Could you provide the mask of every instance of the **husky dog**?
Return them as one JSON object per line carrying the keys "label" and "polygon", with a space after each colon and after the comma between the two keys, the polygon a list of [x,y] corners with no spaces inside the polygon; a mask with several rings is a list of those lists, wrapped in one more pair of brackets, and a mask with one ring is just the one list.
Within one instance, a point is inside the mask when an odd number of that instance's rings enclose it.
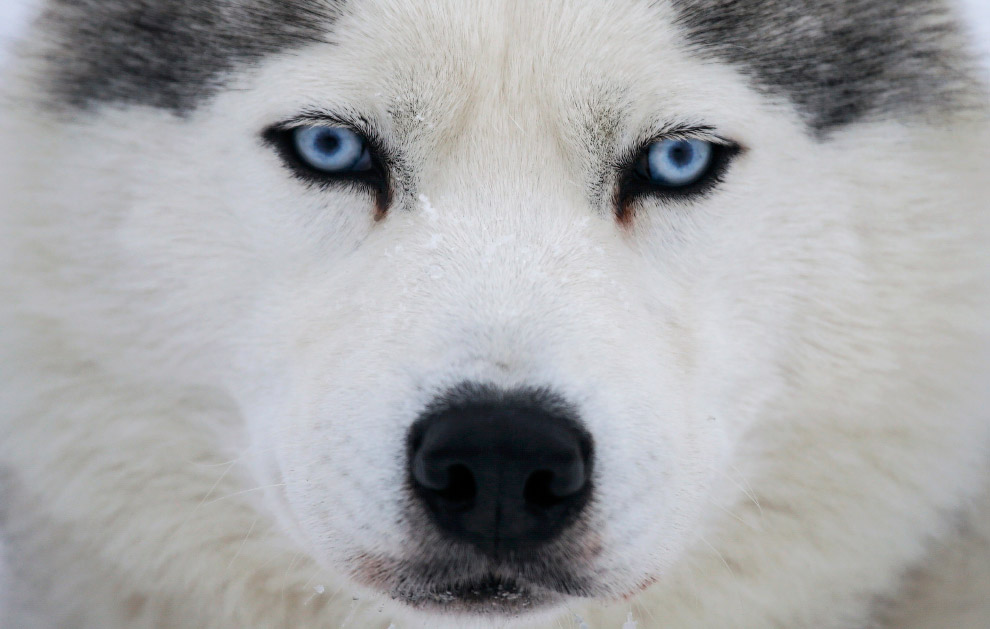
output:
{"label": "husky dog", "polygon": [[0,624],[6,628],[495,628],[551,627],[900,629],[990,627],[990,214],[990,108],[947,1],[910,0],[47,0],[16,52],[15,75],[4,89],[0,147],[0,521],[8,578]]}

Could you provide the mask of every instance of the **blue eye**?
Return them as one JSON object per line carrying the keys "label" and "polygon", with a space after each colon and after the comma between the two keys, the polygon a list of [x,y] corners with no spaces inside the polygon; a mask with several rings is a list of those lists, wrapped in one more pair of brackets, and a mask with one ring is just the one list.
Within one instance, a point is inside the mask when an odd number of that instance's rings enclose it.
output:
{"label": "blue eye", "polygon": [[344,127],[309,125],[295,128],[291,132],[292,143],[299,158],[310,168],[327,173],[356,173],[371,170],[373,166],[371,155],[366,140],[356,133]]}
{"label": "blue eye", "polygon": [[669,139],[656,142],[649,146],[640,167],[641,174],[647,178],[652,184],[669,188],[682,188],[698,182],[708,174],[714,161],[715,152],[713,143],[697,139]]}

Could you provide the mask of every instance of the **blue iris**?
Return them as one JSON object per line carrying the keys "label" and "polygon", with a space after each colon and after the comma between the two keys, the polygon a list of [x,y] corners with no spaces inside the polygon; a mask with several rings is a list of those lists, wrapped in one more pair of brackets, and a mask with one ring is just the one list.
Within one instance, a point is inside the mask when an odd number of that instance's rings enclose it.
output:
{"label": "blue iris", "polygon": [[678,188],[688,186],[699,181],[708,173],[713,162],[714,152],[712,142],[696,139],[668,139],[652,143],[647,152],[644,173],[654,184],[667,187]]}
{"label": "blue iris", "polygon": [[306,165],[316,170],[328,173],[343,173],[367,171],[372,168],[372,161],[366,140],[356,133],[344,127],[310,125],[298,127],[292,131],[292,138],[297,154]]}

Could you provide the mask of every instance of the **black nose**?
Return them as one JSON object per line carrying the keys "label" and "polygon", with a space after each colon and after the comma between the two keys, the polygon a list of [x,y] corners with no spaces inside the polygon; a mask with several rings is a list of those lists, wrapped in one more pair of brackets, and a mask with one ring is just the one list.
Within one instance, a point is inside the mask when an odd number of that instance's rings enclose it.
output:
{"label": "black nose", "polygon": [[474,386],[457,390],[433,406],[414,424],[409,437],[410,479],[415,493],[421,498],[439,529],[448,536],[471,544],[491,555],[531,550],[556,538],[576,517],[589,499],[591,489],[592,441],[578,423],[574,412],[559,398],[542,389],[508,392]]}

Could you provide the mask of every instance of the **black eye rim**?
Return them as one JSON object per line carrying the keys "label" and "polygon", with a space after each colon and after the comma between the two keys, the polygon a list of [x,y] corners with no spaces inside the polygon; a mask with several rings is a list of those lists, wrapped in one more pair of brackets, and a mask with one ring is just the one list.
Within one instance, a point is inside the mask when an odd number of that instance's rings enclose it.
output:
{"label": "black eye rim", "polygon": [[[378,215],[383,215],[391,203],[393,186],[391,176],[394,159],[378,135],[367,121],[357,123],[321,113],[300,115],[290,120],[274,124],[265,129],[261,135],[264,144],[274,149],[294,177],[309,186],[313,186],[321,190],[329,190],[342,187],[350,187],[374,194]],[[298,129],[312,126],[321,126],[343,128],[354,133],[364,141],[371,160],[371,166],[368,170],[332,172],[313,167],[299,154],[294,135]]]}
{"label": "black eye rim", "polygon": [[[743,150],[739,144],[713,135],[706,129],[699,128],[674,132],[652,137],[648,140],[639,144],[637,149],[628,153],[625,158],[620,160],[617,167],[618,174],[614,207],[618,218],[624,219],[631,215],[633,207],[636,203],[651,199],[664,203],[690,202],[702,199],[712,193],[723,180],[731,163]],[[657,143],[670,140],[688,140],[693,139],[709,142],[712,149],[710,161],[702,175],[690,183],[670,186],[655,182],[646,175],[650,148]]]}

